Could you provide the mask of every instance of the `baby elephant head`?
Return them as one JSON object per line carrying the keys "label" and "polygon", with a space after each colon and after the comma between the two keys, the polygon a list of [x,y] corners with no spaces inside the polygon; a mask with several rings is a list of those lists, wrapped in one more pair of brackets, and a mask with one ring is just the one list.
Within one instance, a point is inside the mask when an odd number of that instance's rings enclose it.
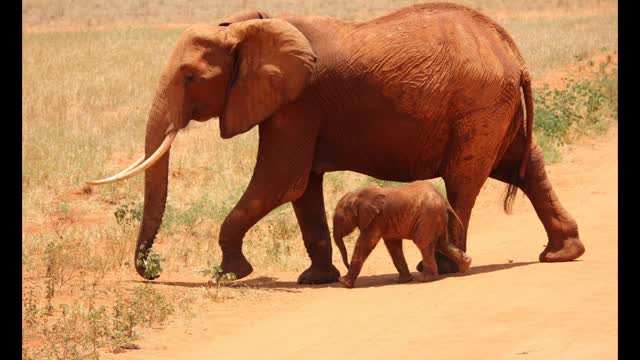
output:
{"label": "baby elephant head", "polygon": [[362,232],[370,225],[373,220],[382,210],[384,206],[386,196],[383,188],[375,183],[355,192],[351,192],[342,197],[338,203],[335,210],[333,220],[333,236],[337,246],[340,251],[346,267],[349,268],[346,251],[343,238],[353,232],[357,226]]}

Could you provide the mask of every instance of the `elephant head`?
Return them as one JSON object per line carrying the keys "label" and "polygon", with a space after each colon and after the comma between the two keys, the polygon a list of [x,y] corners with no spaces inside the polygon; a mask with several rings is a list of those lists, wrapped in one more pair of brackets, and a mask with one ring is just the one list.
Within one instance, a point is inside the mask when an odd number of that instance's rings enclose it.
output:
{"label": "elephant head", "polygon": [[361,232],[365,230],[382,210],[384,206],[386,196],[382,187],[376,184],[372,184],[358,191],[348,193],[339,200],[334,213],[333,222],[333,234],[334,240],[340,252],[345,266],[349,268],[346,249],[343,238],[352,233],[357,226]]}
{"label": "elephant head", "polygon": [[150,110],[146,128],[145,155],[125,170],[111,177],[87,183],[93,186],[120,181],[145,171],[144,209],[135,252],[136,271],[143,277],[145,269],[142,260],[146,259],[161,224],[166,202],[170,146],[178,131],[187,126],[192,119],[201,122],[218,116],[221,136],[227,138],[243,133],[267,119],[281,107],[295,100],[308,83],[315,65],[316,58],[312,48],[305,36],[288,22],[276,19],[254,19],[233,23],[228,26],[197,25],[189,28],[182,33],[161,76]]}

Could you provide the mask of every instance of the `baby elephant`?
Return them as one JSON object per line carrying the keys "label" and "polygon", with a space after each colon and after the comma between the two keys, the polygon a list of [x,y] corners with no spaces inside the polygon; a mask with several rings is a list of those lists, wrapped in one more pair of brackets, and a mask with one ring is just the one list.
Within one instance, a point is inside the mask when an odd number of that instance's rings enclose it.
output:
{"label": "baby elephant", "polygon": [[[412,239],[421,252],[424,266],[423,282],[438,274],[435,256],[436,250],[453,260],[462,272],[466,271],[471,263],[471,258],[458,248],[449,242],[449,239],[458,239],[463,233],[463,225],[445,198],[427,181],[417,181],[406,185],[390,188],[384,188],[378,185],[371,185],[349,193],[342,197],[335,210],[333,221],[333,234],[335,242],[340,251],[348,273],[338,280],[347,287],[352,288],[365,260],[382,237],[399,275],[398,282],[407,282],[413,280],[404,257],[402,247],[402,239]],[[357,225],[360,231],[350,265],[347,259],[347,254],[343,239],[353,231]]]}

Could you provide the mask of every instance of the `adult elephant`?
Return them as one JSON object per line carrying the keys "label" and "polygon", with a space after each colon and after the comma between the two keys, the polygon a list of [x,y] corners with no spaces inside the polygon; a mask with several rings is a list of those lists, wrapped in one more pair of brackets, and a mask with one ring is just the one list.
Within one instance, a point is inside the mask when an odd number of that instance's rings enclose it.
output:
{"label": "adult elephant", "polygon": [[[352,23],[326,17],[288,15],[272,18],[261,12],[246,12],[232,16],[217,26],[205,25],[192,26],[182,33],[163,73],[148,118],[144,157],[117,175],[89,184],[101,184],[122,180],[145,170],[144,210],[135,253],[137,272],[143,276],[145,268],[139,258],[146,256],[154,241],[165,210],[170,145],[177,132],[192,120],[205,121],[218,116],[221,136],[227,139],[259,126],[259,151],[253,175],[244,194],[220,227],[219,242],[223,252],[222,269],[243,278],[254,270],[242,253],[243,236],[253,225],[280,204],[292,203],[312,265],[299,276],[298,283],[328,283],[337,281],[339,273],[332,263],[332,252],[323,199],[323,173],[347,169],[381,179],[404,182],[439,177],[444,178],[448,198],[466,230],[475,199],[488,176],[510,184],[505,201],[505,211],[519,187],[531,201],[548,234],[548,244],[539,257],[540,261],[569,261],[584,253],[576,223],[559,202],[547,177],[541,150],[532,139],[533,106],[530,77],[524,60],[510,36],[500,25],[472,9],[448,3],[431,3],[407,7],[368,22]],[[454,264],[440,256],[438,262],[440,273],[458,271]],[[466,231],[457,247],[466,251]]]}

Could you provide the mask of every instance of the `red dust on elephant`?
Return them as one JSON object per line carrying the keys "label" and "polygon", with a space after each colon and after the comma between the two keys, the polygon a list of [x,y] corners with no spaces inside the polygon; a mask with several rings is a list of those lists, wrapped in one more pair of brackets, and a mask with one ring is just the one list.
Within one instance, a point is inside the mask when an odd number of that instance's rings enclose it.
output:
{"label": "red dust on elephant", "polygon": [[[145,171],[143,214],[134,257],[139,275],[144,276],[144,262],[160,228],[166,204],[171,141],[191,120],[204,121],[217,117],[222,138],[235,137],[257,126],[260,135],[257,162],[247,189],[221,225],[218,239],[223,255],[221,268],[242,278],[254,271],[242,252],[244,234],[278,205],[292,203],[311,264],[298,278],[299,283],[314,284],[336,282],[340,275],[332,263],[332,250],[323,197],[323,176],[328,172],[349,170],[385,180],[405,182],[442,177],[446,185],[447,197],[466,230],[455,245],[466,251],[466,232],[476,197],[489,176],[509,184],[506,209],[519,187],[527,195],[546,230],[549,242],[538,258],[542,261],[570,261],[585,253],[576,222],[562,206],[547,177],[542,152],[532,137],[533,103],[529,71],[514,41],[500,25],[475,10],[449,3],[430,3],[410,6],[366,22],[347,22],[333,18],[287,14],[275,17],[259,12],[246,12],[229,17],[219,25],[193,25],[181,35],[162,74],[148,117],[144,157],[114,177],[88,183],[95,185],[118,181]],[[436,256],[439,273],[459,271],[456,265],[446,257]]]}

